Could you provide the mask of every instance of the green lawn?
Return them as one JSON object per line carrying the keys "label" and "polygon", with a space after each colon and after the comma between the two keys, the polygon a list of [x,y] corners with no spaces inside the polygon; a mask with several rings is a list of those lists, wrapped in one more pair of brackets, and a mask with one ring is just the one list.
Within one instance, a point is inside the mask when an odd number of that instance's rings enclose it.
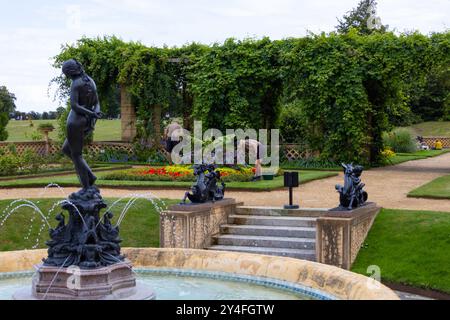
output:
{"label": "green lawn", "polygon": [[428,198],[437,199],[450,199],[450,175],[446,176],[440,177],[412,191],[408,195],[408,197]]}
{"label": "green lawn", "polygon": [[383,209],[377,218],[371,231],[353,266],[352,271],[365,275],[369,266],[375,265],[380,267],[382,281],[408,285],[450,293],[450,213],[440,212],[394,210]]}
{"label": "green lawn", "polygon": [[[0,229],[0,251],[7,251],[28,249],[32,249],[36,243],[36,239],[39,239],[39,245],[35,248],[45,248],[45,241],[49,239],[48,232],[48,228],[44,227],[42,232],[39,236],[39,229],[42,224],[37,214],[33,214],[33,210],[28,208],[21,208],[14,213],[10,217]],[[150,202],[145,200],[138,200],[131,208],[120,227],[123,247],[159,247],[159,215]],[[46,216],[48,211],[54,203],[62,199],[44,199],[46,200],[34,201]],[[12,200],[4,200],[0,202],[0,224],[4,217],[2,213]],[[116,219],[118,218],[127,201],[126,199],[113,209]],[[55,211],[49,220],[52,226],[56,225],[54,218],[58,210]],[[179,201],[168,200],[164,200],[166,206],[177,203]],[[106,199],[106,203],[110,204],[116,199]],[[34,216],[34,223],[30,222]]]}
{"label": "green lawn", "polygon": [[419,123],[406,128],[408,129],[412,132],[414,136],[439,136],[450,137],[450,121],[444,121],[440,122],[436,121],[431,121],[427,122]]}
{"label": "green lawn", "polygon": [[[15,142],[32,141],[32,136],[37,130],[39,124],[46,123],[52,123],[56,129],[56,130],[50,133],[50,138],[55,140],[58,139],[57,134],[58,126],[56,120],[33,120],[33,127],[30,127],[30,121],[18,121],[10,120],[7,126],[8,135],[8,142]],[[121,141],[121,124],[120,120],[98,120],[96,128],[94,135],[94,141]]]}
{"label": "green lawn", "polygon": [[[5,181],[0,181],[0,188],[11,188],[42,187],[51,183],[55,183],[63,187],[75,187],[79,185],[77,178],[73,173],[72,175],[57,176]],[[122,187],[135,188],[145,188],[149,187],[160,188],[189,188],[193,182],[150,181],[126,181],[102,180],[102,177],[110,172],[105,171],[97,174],[98,180],[96,185],[100,187],[114,187],[118,188]],[[284,177],[278,177],[271,181],[245,182],[235,182],[227,183],[227,189],[249,189],[257,191],[263,191],[283,188],[284,182]],[[300,171],[300,178],[302,183],[334,176],[336,176],[337,172],[311,171]]]}
{"label": "green lawn", "polygon": [[395,156],[388,159],[388,165],[394,165],[409,161],[416,160],[424,159],[432,157],[434,157],[450,152],[450,150],[446,149],[442,150],[423,150],[412,153],[397,153]]}

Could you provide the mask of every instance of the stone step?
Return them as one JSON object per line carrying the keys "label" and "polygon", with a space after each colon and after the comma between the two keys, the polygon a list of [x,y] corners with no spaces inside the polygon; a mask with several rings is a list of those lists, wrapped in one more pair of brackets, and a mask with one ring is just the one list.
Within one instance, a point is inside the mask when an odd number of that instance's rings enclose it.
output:
{"label": "stone step", "polygon": [[329,211],[328,209],[310,208],[289,209],[285,209],[280,207],[268,207],[246,206],[240,206],[236,208],[235,214],[240,215],[247,215],[270,216],[277,217],[281,216],[298,217],[318,217]]}
{"label": "stone step", "polygon": [[305,217],[283,217],[263,216],[241,215],[230,215],[228,222],[229,224],[244,225],[253,225],[276,226],[299,227],[315,227],[317,218]]}
{"label": "stone step", "polygon": [[315,250],[315,239],[305,238],[274,237],[264,236],[235,235],[230,234],[226,234],[213,237],[214,244],[220,245],[235,246],[258,247],[281,248],[296,249]]}
{"label": "stone step", "polygon": [[262,236],[288,237],[305,238],[310,238],[315,239],[316,235],[316,228],[312,227],[302,227],[270,226],[248,225],[231,225],[227,224],[221,226],[221,234],[247,235]]}
{"label": "stone step", "polygon": [[232,246],[214,245],[206,249],[209,249],[207,250],[227,251],[241,252],[257,254],[288,257],[312,261],[316,261],[316,254],[315,250],[305,250],[297,249],[277,248],[258,247],[236,246]]}

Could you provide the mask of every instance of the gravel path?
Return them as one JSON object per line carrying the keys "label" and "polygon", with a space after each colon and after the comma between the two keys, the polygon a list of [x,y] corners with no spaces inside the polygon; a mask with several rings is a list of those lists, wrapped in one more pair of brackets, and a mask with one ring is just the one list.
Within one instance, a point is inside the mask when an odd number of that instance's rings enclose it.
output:
{"label": "gravel path", "polygon": [[[363,173],[363,181],[369,194],[369,200],[376,202],[381,206],[386,208],[443,211],[450,212],[450,200],[440,200],[407,198],[407,193],[416,188],[440,176],[450,174],[450,152],[438,157],[412,161],[393,166],[369,170]],[[326,208],[335,207],[338,203],[338,196],[334,188],[335,184],[343,184],[343,173],[338,176],[310,182],[295,190],[295,201],[300,203],[301,207],[320,208]],[[252,192],[229,191],[226,197],[231,197],[243,202],[247,205],[272,206],[281,206],[288,201],[288,191]],[[61,191],[55,189],[49,189],[43,195],[43,189],[8,189],[0,190],[0,199],[35,198],[43,197],[47,198],[62,197]],[[146,193],[151,192],[160,198],[181,199],[183,195],[183,190],[153,190],[149,189],[135,190],[110,189],[102,188],[102,195],[106,197],[121,197],[133,193]],[[67,195],[78,190],[74,188],[68,188],[63,190]]]}

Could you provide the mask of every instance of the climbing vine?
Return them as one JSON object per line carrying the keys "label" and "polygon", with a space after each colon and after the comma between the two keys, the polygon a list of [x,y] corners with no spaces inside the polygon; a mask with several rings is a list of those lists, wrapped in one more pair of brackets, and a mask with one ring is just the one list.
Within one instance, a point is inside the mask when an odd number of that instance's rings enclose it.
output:
{"label": "climbing vine", "polygon": [[[205,128],[273,128],[281,125],[282,132],[299,132],[298,138],[320,153],[322,158],[343,161],[376,163],[383,148],[382,133],[396,124],[404,124],[415,112],[415,117],[430,114],[443,116],[450,114],[447,76],[450,69],[450,31],[427,36],[416,33],[396,35],[387,31],[363,35],[351,29],[343,35],[336,33],[313,35],[301,38],[272,41],[267,38],[242,40],[228,39],[224,43],[207,46],[194,43],[178,48],[162,48],[148,47],[138,42],[125,42],[115,37],[89,39],[83,38],[73,45],[66,45],[55,59],[54,66],[59,68],[64,60],[77,58],[97,82],[101,104],[108,109],[108,98],[119,85],[127,87],[132,96],[140,122],[142,135],[152,136],[155,112],[168,111],[173,116],[182,116],[188,129],[193,120],[203,120]],[[68,84],[62,76],[53,80],[58,86],[60,96],[67,97]],[[423,103],[432,105],[434,110],[424,107]]]}

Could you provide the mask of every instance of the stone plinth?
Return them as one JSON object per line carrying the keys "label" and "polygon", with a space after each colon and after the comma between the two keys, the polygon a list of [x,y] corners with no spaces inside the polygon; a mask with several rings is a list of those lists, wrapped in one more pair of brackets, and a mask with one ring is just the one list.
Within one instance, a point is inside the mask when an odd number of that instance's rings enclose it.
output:
{"label": "stone plinth", "polygon": [[202,249],[211,245],[212,241],[212,237],[220,233],[220,226],[227,223],[229,215],[233,214],[239,204],[233,199],[226,199],[212,203],[199,204],[175,205],[169,208],[169,210],[161,213],[160,218],[160,246],[163,248],[183,248]]}
{"label": "stone plinth", "polygon": [[321,215],[317,220],[316,247],[317,262],[337,266],[346,269],[350,269],[357,256],[357,255],[371,228],[375,219],[381,208],[377,207],[375,203],[367,203],[366,205],[350,211],[336,209],[330,210]]}
{"label": "stone plinth", "polygon": [[128,300],[151,300],[155,299],[155,294],[148,288],[136,285],[136,280],[132,270],[131,262],[128,261],[102,268],[85,270],[77,267],[62,268],[43,266],[44,265],[37,266],[37,271],[33,279],[32,288],[20,291],[13,297],[18,300]]}

